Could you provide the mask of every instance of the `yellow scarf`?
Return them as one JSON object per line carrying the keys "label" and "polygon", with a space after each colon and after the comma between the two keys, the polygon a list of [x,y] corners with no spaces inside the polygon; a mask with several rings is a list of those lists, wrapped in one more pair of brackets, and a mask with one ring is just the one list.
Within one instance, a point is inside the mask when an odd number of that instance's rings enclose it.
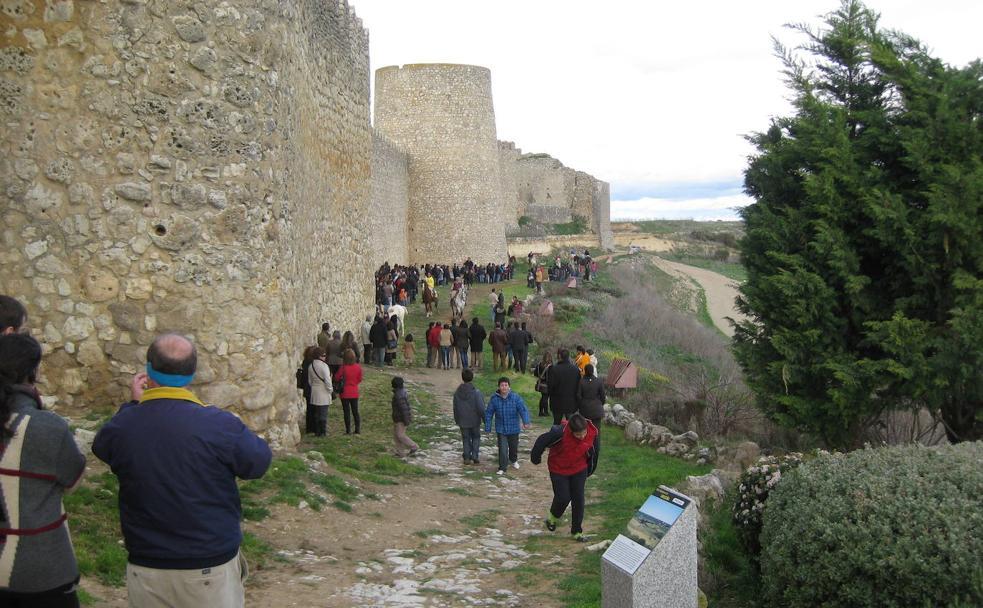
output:
{"label": "yellow scarf", "polygon": [[201,401],[190,391],[184,388],[172,387],[156,387],[145,390],[140,400],[140,403],[158,399],[172,399],[190,401],[203,406],[206,405]]}

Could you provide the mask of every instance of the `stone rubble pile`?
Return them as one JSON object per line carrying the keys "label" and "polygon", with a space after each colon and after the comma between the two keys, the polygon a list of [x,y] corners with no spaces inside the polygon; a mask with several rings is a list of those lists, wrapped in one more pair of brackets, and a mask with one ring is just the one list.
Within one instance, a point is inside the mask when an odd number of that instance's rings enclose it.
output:
{"label": "stone rubble pile", "polygon": [[605,413],[604,422],[624,429],[625,437],[630,441],[644,445],[650,445],[656,448],[659,453],[688,460],[696,460],[697,464],[707,464],[716,461],[716,448],[699,446],[699,435],[692,430],[681,434],[675,435],[666,427],[642,421],[633,413],[620,404],[609,405],[605,403],[604,408]]}

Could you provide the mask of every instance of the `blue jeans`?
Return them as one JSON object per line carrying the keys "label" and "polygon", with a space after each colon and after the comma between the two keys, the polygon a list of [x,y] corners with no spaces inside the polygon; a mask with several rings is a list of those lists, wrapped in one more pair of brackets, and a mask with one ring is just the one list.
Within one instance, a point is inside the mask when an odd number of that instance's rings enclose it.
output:
{"label": "blue jeans", "polygon": [[374,346],[373,351],[376,366],[382,367],[384,363],[385,353],[385,347],[380,348]]}
{"label": "blue jeans", "polygon": [[508,464],[517,462],[517,457],[518,442],[519,434],[507,434],[497,433],[499,470],[505,471],[508,467]]}
{"label": "blue jeans", "polygon": [[469,364],[468,348],[458,348],[459,354],[459,358],[462,368],[468,368]]}
{"label": "blue jeans", "polygon": [[470,460],[476,463],[479,461],[480,435],[480,427],[465,428],[460,428],[462,439],[463,448],[462,455],[465,461]]}
{"label": "blue jeans", "polygon": [[441,346],[440,351],[441,361],[442,367],[447,368],[450,366],[450,346]]}

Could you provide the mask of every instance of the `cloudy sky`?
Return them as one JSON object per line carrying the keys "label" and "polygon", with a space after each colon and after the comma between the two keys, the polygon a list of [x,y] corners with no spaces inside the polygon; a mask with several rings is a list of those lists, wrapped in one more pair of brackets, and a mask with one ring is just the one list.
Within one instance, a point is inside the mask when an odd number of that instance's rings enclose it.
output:
{"label": "cloudy sky", "polygon": [[[742,173],[751,149],[742,136],[767,127],[770,117],[789,113],[788,94],[780,75],[781,64],[772,54],[772,35],[791,47],[802,39],[782,26],[787,23],[820,24],[820,16],[838,7],[838,0],[709,0],[686,2],[620,0],[349,0],[370,32],[372,68],[409,63],[441,62],[483,65],[491,69],[499,139],[513,141],[526,152],[547,152],[568,165],[612,183],[612,219],[663,218],[727,219],[735,217],[733,209],[749,202],[742,192]],[[881,25],[916,36],[946,62],[961,66],[983,54],[980,38],[983,2],[976,0],[869,0],[868,5],[881,14]]]}

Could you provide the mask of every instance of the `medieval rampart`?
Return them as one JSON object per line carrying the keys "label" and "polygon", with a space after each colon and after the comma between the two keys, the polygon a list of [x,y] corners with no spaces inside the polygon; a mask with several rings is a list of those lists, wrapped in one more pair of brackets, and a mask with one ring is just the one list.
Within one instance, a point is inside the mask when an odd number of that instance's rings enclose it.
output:
{"label": "medieval rampart", "polygon": [[24,300],[45,350],[41,391],[56,398],[59,407],[111,405],[124,395],[128,376],[138,370],[152,336],[168,329],[193,336],[201,354],[195,390],[211,403],[232,409],[277,444],[296,443],[298,395],[291,376],[300,350],[324,318],[351,328],[371,304],[371,285],[362,224],[368,206],[372,144],[369,123],[368,39],[361,23],[344,2],[239,0],[233,2],[13,1],[3,3],[0,46],[0,118],[4,123],[0,177],[3,215],[2,291]]}
{"label": "medieval rampart", "polygon": [[408,169],[409,157],[378,133],[373,133],[373,145],[370,207],[367,216],[367,230],[366,239],[370,244],[368,256],[373,268],[377,268],[387,261],[391,264],[408,262],[409,227],[408,223],[409,185]]}
{"label": "medieval rampart", "polygon": [[477,261],[501,260],[506,257],[505,217],[502,201],[498,151],[490,71],[478,66],[443,64],[415,64],[376,70],[374,128],[409,155],[409,260],[417,263],[463,259],[469,257]]}
{"label": "medieval rampart", "polygon": [[[372,272],[381,262],[499,260],[506,256],[505,232],[519,217],[520,151],[497,144],[489,70],[473,66],[421,65],[379,70],[376,135],[370,126],[368,37],[363,25],[344,0],[229,0],[224,2],[104,0],[100,2],[7,0],[0,3],[0,118],[0,209],[3,219],[0,258],[0,292],[20,298],[28,308],[32,333],[42,341],[45,356],[40,387],[48,403],[60,410],[112,406],[126,397],[129,378],[142,366],[147,346],[159,332],[174,331],[191,336],[199,347],[199,369],[193,389],[209,402],[235,412],[276,445],[292,445],[299,439],[297,419],[302,405],[292,373],[322,320],[341,330],[354,329],[373,305]],[[580,181],[576,173],[566,206],[582,216],[586,208],[606,220],[606,183]]]}
{"label": "medieval rampart", "polygon": [[613,246],[613,234],[610,228],[610,192],[608,184],[584,172],[566,167],[558,160],[547,154],[524,154],[511,142],[499,142],[501,170],[504,182],[510,179],[512,183],[502,186],[507,197],[515,197],[512,203],[505,205],[518,216],[525,216],[538,223],[553,224],[570,222],[575,217],[583,218],[589,231],[597,237],[597,245],[606,250]]}

